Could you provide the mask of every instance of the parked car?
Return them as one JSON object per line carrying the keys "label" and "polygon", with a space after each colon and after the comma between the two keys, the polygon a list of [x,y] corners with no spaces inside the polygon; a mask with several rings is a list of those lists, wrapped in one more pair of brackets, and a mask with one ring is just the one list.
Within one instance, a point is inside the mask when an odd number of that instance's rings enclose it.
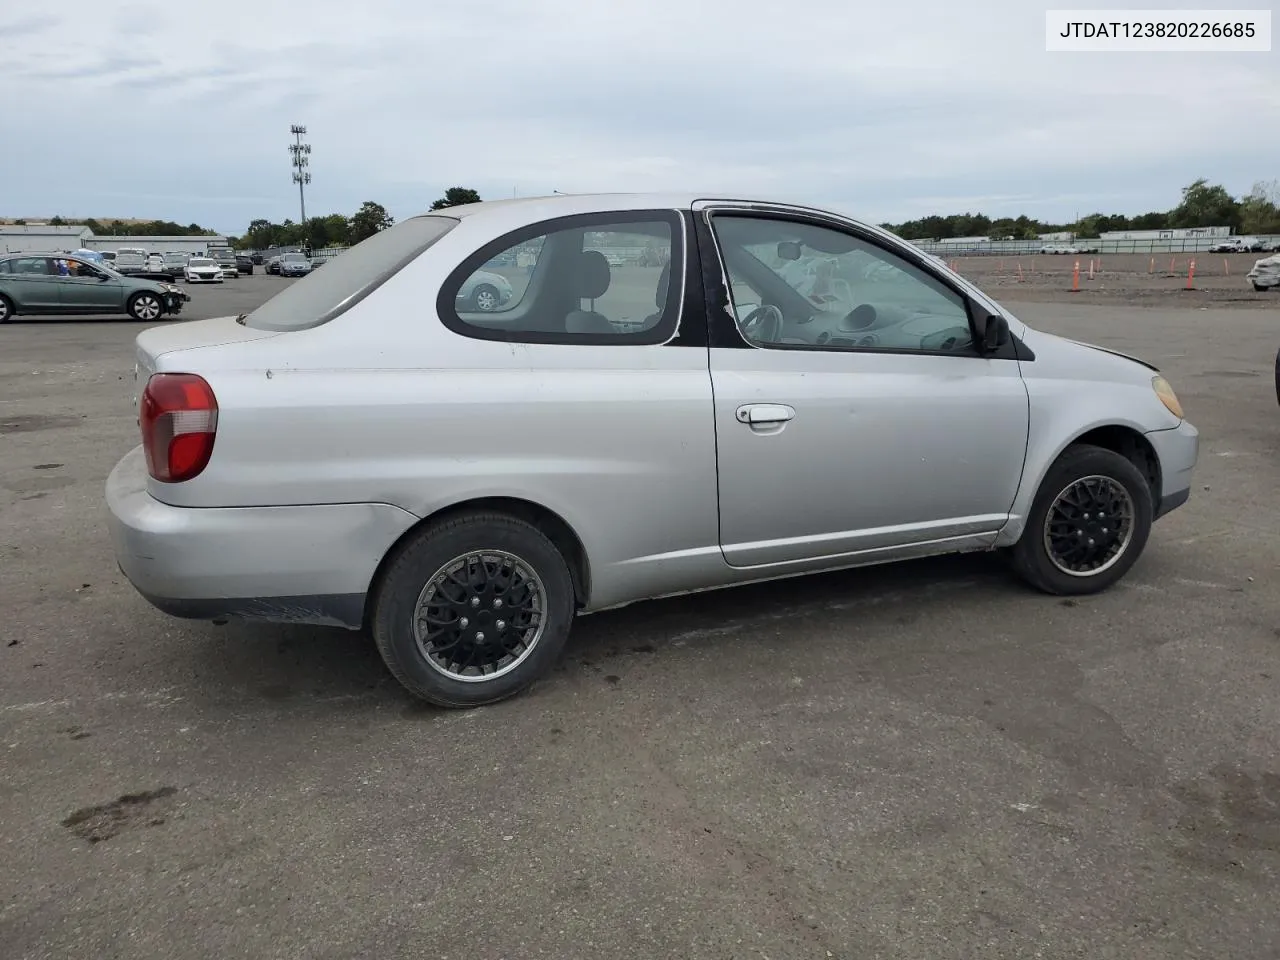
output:
{"label": "parked car", "polygon": [[1055,243],[1043,244],[1038,253],[1045,254],[1057,255],[1068,254],[1079,254],[1083,252],[1080,247],[1071,244]]}
{"label": "parked car", "polygon": [[190,257],[184,269],[184,276],[187,283],[206,282],[212,282],[223,283],[223,269],[214,259],[207,257]]}
{"label": "parked car", "polygon": [[116,251],[100,251],[100,254],[104,261],[106,261],[108,266],[115,267]]}
{"label": "parked car", "polygon": [[189,297],[175,286],[139,277],[125,277],[106,264],[68,255],[45,255],[14,254],[0,257],[0,324],[18,315],[57,314],[127,314],[137,320],[151,322],[165,315],[178,315]]}
{"label": "parked car", "polygon": [[253,265],[264,265],[264,258],[262,253],[258,252],[255,252],[250,255],[251,261]]}
{"label": "parked car", "polygon": [[163,255],[158,253],[153,253],[148,255],[145,265],[146,272],[151,273],[165,273],[165,261]]}
{"label": "parked car", "polygon": [[218,264],[224,278],[234,279],[239,277],[240,273],[233,251],[228,248],[216,248],[207,255]]}
{"label": "parked car", "polygon": [[1244,238],[1236,237],[1231,237],[1214,244],[1209,249],[1210,252],[1219,252],[1223,253],[1240,252],[1248,252],[1250,248],[1249,243]]}
{"label": "parked car", "polygon": [[250,275],[254,274],[254,262],[250,256],[241,254],[235,254],[235,265],[239,274]]}
{"label": "parked car", "polygon": [[163,254],[164,265],[166,270],[175,273],[180,276],[190,256],[189,254],[184,252],[171,251]]}
{"label": "parked car", "polygon": [[1257,260],[1246,276],[1256,291],[1261,291],[1269,289],[1280,289],[1280,253],[1273,256]]}
{"label": "parked car", "polygon": [[146,271],[149,255],[146,249],[130,247],[117,248],[114,267],[117,271],[123,273],[141,273]]}
{"label": "parked car", "polygon": [[507,282],[507,278],[495,273],[490,273],[486,270],[477,270],[458,288],[457,299],[462,309],[489,313],[502,307],[512,300],[511,284]]}
{"label": "parked car", "polygon": [[294,276],[303,276],[309,274],[312,268],[309,259],[302,253],[286,253],[280,259],[277,272],[283,277]]}
{"label": "parked car", "polygon": [[[110,531],[120,569],[149,602],[171,615],[369,627],[390,670],[413,695],[451,708],[489,704],[525,690],[556,663],[575,616],[664,595],[943,553],[1003,551],[1020,577],[1048,595],[1094,594],[1119,581],[1143,553],[1153,523],[1188,500],[1200,441],[1166,378],[1136,358],[1032,329],[973,285],[886,231],[825,210],[761,202],[696,200],[697,195],[569,196],[459,206],[402,220],[245,314],[146,330],[135,338],[141,444],[118,461],[105,485]],[[854,309],[819,307],[783,277],[783,266],[812,250],[854,274],[875,261],[891,269],[886,279],[860,284]],[[474,310],[460,292],[490,257],[540,237],[527,287],[496,311]],[[602,249],[659,247],[669,265],[610,267]]]}
{"label": "parked car", "polygon": [[266,265],[266,272],[270,274],[280,275],[280,266],[281,256],[277,255],[268,259]]}

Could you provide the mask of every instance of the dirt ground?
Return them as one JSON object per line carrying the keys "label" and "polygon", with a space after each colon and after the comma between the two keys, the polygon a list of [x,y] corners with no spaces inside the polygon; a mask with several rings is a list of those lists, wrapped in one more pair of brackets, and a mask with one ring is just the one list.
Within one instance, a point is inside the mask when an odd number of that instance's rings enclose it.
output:
{"label": "dirt ground", "polygon": [[[1245,276],[1256,261],[1271,254],[1154,254],[1042,255],[1019,257],[957,257],[950,262],[965,277],[974,281],[998,300],[1109,305],[1280,309],[1280,290],[1254,291]],[[1074,268],[1080,263],[1079,292],[1072,292]],[[1191,260],[1195,263],[1190,290],[1186,290]],[[1096,266],[1091,280],[1089,273],[1090,261]]]}
{"label": "dirt ground", "polygon": [[[1255,309],[1185,309],[1100,306],[1083,294],[1065,303],[1030,303],[990,285],[1029,326],[1145,358],[1166,372],[1203,440],[1191,501],[1157,523],[1142,557],[1123,581],[1099,596],[1059,599],[1022,587],[994,557],[961,556],[761,584],[626,607],[581,618],[558,669],[526,697],[462,714],[422,707],[397,687],[368,637],[333,629],[171,620],[148,605],[118,572],[105,526],[104,482],[114,463],[138,441],[132,375],[136,322],[18,317],[0,335],[0,960],[330,960],[416,958],[435,960],[1031,960],[1263,960],[1280,956],[1280,516],[1280,423],[1271,370],[1280,335],[1271,315]],[[184,320],[249,310],[292,281],[260,274],[192,290]]]}

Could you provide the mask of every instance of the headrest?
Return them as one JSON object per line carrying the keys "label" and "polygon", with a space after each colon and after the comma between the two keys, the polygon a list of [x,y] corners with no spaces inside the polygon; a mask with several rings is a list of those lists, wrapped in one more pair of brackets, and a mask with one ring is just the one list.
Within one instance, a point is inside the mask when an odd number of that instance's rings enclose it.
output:
{"label": "headrest", "polygon": [[669,261],[662,267],[659,277],[655,297],[655,304],[660,309],[665,308],[667,300],[669,289],[671,273],[671,265]]}
{"label": "headrest", "polygon": [[598,251],[584,251],[580,255],[576,280],[577,287],[576,294],[579,298],[594,299],[603,296],[608,289],[611,281],[611,273],[608,261],[604,255]]}

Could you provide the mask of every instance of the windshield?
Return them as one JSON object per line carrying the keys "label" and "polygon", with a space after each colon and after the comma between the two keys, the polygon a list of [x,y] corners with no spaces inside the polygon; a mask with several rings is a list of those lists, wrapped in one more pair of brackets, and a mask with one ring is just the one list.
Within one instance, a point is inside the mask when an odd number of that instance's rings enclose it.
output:
{"label": "windshield", "polygon": [[282,260],[293,262],[300,262],[305,260],[305,258],[302,254],[296,253],[291,253],[283,255]]}
{"label": "windshield", "polygon": [[188,261],[190,266],[197,267],[207,267],[216,265],[213,260],[206,258],[193,258]]}
{"label": "windshield", "polygon": [[[411,218],[377,233],[346,251],[323,269],[311,272],[270,299],[244,318],[245,325],[255,329],[283,331],[311,328],[330,321],[370,294],[420,255],[456,225],[458,220],[440,215],[423,215]],[[304,259],[299,253],[285,256]]]}

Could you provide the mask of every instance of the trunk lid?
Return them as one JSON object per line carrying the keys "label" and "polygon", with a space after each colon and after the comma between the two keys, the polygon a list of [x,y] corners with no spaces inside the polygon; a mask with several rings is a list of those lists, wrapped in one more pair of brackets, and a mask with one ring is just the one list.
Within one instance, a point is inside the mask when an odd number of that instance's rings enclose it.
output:
{"label": "trunk lid", "polygon": [[240,323],[235,315],[208,319],[173,323],[146,329],[137,335],[135,342],[134,400],[135,406],[142,387],[153,373],[176,371],[185,366],[190,352],[205,348],[256,341],[279,336],[280,332],[249,328]]}

